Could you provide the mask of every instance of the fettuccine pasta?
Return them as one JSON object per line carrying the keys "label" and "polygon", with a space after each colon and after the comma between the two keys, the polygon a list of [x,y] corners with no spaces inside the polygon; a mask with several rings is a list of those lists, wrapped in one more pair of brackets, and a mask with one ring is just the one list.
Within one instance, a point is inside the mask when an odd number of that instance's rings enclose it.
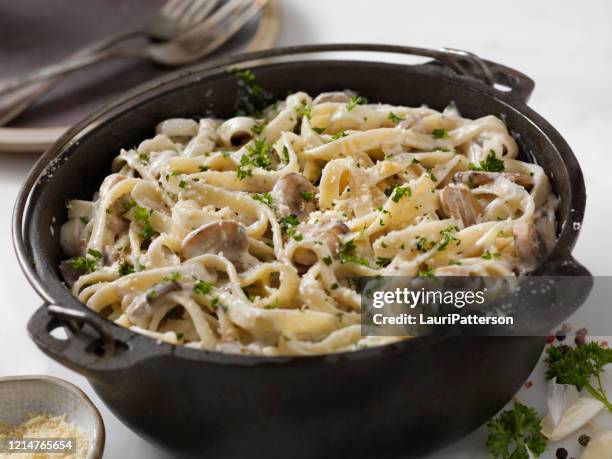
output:
{"label": "fettuccine pasta", "polygon": [[501,120],[492,115],[473,120],[462,117],[452,102],[442,113],[429,108],[371,104],[350,91],[323,93],[314,99],[301,91],[253,116],[239,116],[229,119],[168,119],[157,126],[156,135],[132,149],[121,150],[93,201],[73,200],[68,203],[68,220],[61,229],[62,248],[68,258],[60,268],[73,293],[90,308],[121,325],[161,341],[214,351],[263,355],[307,355],[346,351],[393,342],[404,338],[361,336],[359,295],[354,287],[353,277],[377,275],[412,276],[476,275],[515,276],[532,270],[543,253],[555,245],[555,205],[548,178],[540,166],[517,160],[518,146]]}

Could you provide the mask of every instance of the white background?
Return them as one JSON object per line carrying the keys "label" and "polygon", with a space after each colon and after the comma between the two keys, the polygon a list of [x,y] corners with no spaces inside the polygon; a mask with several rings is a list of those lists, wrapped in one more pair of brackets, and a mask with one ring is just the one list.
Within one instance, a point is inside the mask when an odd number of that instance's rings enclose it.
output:
{"label": "white background", "polygon": [[[283,27],[279,45],[333,42],[374,42],[433,47],[449,46],[469,50],[488,59],[522,70],[537,82],[530,105],[547,119],[564,135],[581,163],[587,186],[587,209],[582,233],[573,254],[596,275],[611,275],[610,242],[612,235],[611,188],[612,153],[610,142],[612,128],[612,1],[516,0],[511,2],[438,0],[434,1],[382,0],[283,0]],[[10,221],[14,200],[21,183],[35,160],[36,156],[3,154],[0,158],[0,284],[2,295],[0,306],[0,375],[27,374],[50,374],[70,380],[86,390],[102,412],[107,428],[106,457],[114,459],[124,458],[127,454],[134,459],[168,457],[122,426],[95,396],[85,379],[51,361],[38,351],[26,335],[25,325],[30,315],[42,303],[22,275],[14,256],[10,236]],[[481,429],[459,443],[431,457],[438,459],[486,457],[485,432]],[[544,381],[539,367],[531,377],[535,387],[519,392],[519,398],[536,406],[544,413]],[[577,456],[576,438],[560,443]],[[556,445],[544,457],[553,458]]]}

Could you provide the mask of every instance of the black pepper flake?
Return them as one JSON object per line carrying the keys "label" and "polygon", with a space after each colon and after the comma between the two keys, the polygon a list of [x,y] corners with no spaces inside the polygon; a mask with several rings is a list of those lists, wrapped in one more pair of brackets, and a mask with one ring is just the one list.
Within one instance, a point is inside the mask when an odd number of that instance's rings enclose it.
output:
{"label": "black pepper flake", "polygon": [[579,436],[578,441],[579,442],[581,446],[586,447],[590,441],[591,439],[591,437],[585,434],[583,434]]}
{"label": "black pepper flake", "polygon": [[559,459],[567,459],[568,455],[568,451],[564,448],[558,448],[556,451],[556,458]]}

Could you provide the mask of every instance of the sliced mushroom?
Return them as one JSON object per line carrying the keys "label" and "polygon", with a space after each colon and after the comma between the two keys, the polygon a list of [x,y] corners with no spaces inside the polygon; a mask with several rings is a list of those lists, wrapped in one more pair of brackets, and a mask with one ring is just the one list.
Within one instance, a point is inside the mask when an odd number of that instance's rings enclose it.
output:
{"label": "sliced mushroom", "polygon": [[229,146],[239,146],[244,144],[250,140],[253,136],[253,129],[257,123],[253,118],[247,117],[234,117],[223,123],[218,129],[219,137],[224,145]]}
{"label": "sliced mushroom", "polygon": [[232,221],[219,221],[206,224],[198,228],[187,235],[182,244],[182,255],[184,259],[188,259],[205,254],[220,254],[234,263],[239,262],[248,249],[248,241],[245,228],[236,222]]}
{"label": "sliced mushroom", "polygon": [[85,227],[84,222],[77,218],[66,221],[62,226],[60,232],[60,241],[64,254],[68,256],[75,256],[80,254],[80,246],[81,236]]}
{"label": "sliced mushroom", "polygon": [[[337,221],[332,221],[322,225],[308,224],[303,224],[298,227],[298,231],[307,239],[313,239],[321,242],[327,246],[332,254],[336,255],[341,242],[341,235],[349,232],[350,230],[344,223]],[[294,254],[293,260],[300,265],[310,266],[316,262],[317,258],[315,253],[308,249],[298,248]]]}
{"label": "sliced mushroom", "polygon": [[536,266],[538,261],[543,255],[543,248],[535,227],[532,223],[524,222],[518,222],[513,225],[513,232],[515,248],[521,263],[521,271],[525,272],[533,270]]}
{"label": "sliced mushroom", "polygon": [[509,172],[498,173],[494,172],[476,171],[466,171],[462,172],[457,172],[453,178],[454,183],[462,183],[474,187],[478,187],[493,182],[496,178],[500,176],[504,177],[520,186],[524,187],[528,191],[532,189],[534,185],[532,178],[525,174]]}
{"label": "sliced mushroom", "polygon": [[356,96],[355,92],[348,90],[343,91],[325,92],[320,94],[314,99],[313,103],[314,105],[318,104],[331,102],[340,103],[348,103],[352,97]]}
{"label": "sliced mushroom", "polygon": [[69,287],[72,287],[80,277],[87,272],[83,269],[76,269],[74,266],[74,262],[77,258],[70,258],[70,259],[62,261],[59,266],[60,271],[66,283]]}
{"label": "sliced mushroom", "polygon": [[164,280],[151,287],[144,293],[136,297],[129,306],[126,311],[128,317],[132,323],[145,328],[153,315],[155,306],[161,303],[160,300],[167,294],[181,289],[181,285],[177,282],[173,280]]}
{"label": "sliced mushroom", "polygon": [[468,188],[462,185],[447,185],[442,191],[440,197],[443,211],[447,217],[451,217],[462,221],[464,227],[468,227],[477,223],[483,211],[482,207]]}
{"label": "sliced mushroom", "polygon": [[317,208],[316,193],[318,190],[312,183],[299,173],[292,172],[282,177],[274,186],[271,194],[274,201],[277,205],[277,212],[281,217],[285,217],[289,215],[294,215],[300,220],[307,216]]}

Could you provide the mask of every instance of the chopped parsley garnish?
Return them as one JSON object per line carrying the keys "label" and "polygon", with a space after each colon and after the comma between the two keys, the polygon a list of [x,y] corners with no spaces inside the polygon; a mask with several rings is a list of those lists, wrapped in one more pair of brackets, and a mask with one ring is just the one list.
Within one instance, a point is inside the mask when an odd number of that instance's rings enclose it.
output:
{"label": "chopped parsley garnish", "polygon": [[493,253],[488,250],[480,257],[486,260],[491,260],[494,258],[501,258],[501,254],[499,252],[495,252]]}
{"label": "chopped parsley garnish", "polygon": [[389,258],[381,257],[377,257],[376,261],[376,265],[380,267],[385,267],[391,263],[391,261]]}
{"label": "chopped parsley garnish", "polygon": [[396,115],[392,112],[391,111],[388,115],[387,119],[391,120],[395,125],[399,124],[400,122],[406,120]]}
{"label": "chopped parsley garnish", "polygon": [[434,174],[431,168],[427,168],[426,171],[432,181],[436,182],[437,181],[437,177]]}
{"label": "chopped parsley garnish", "polygon": [[334,141],[347,136],[346,132],[343,130],[339,132],[332,136],[331,140]]}
{"label": "chopped parsley garnish", "polygon": [[282,218],[279,222],[283,228],[286,228],[287,236],[297,241],[303,240],[303,235],[297,231],[296,227],[299,223],[299,222],[296,216],[292,214]]}
{"label": "chopped parsley garnish", "polygon": [[137,203],[136,202],[133,198],[128,201],[124,203],[122,208],[121,213],[122,215],[126,213],[133,208],[137,207]]}
{"label": "chopped parsley garnish", "polygon": [[468,174],[467,185],[470,190],[474,188],[474,184],[472,175],[470,174],[469,176]]}
{"label": "chopped parsley garnish", "polygon": [[173,281],[175,282],[181,279],[181,274],[178,272],[173,272],[163,278],[163,280],[168,281]]}
{"label": "chopped parsley garnish", "polygon": [[305,237],[294,228],[290,228],[288,229],[287,230],[287,234],[288,236],[296,241],[301,241]]}
{"label": "chopped parsley garnish", "polygon": [[240,164],[237,169],[236,173],[239,180],[241,180],[247,177],[248,176],[252,176],[252,172],[248,159],[246,155],[245,155],[243,156],[242,156]]}
{"label": "chopped parsley garnish", "polygon": [[138,157],[141,162],[145,164],[148,164],[149,160],[149,155],[145,153],[139,153]]}
{"label": "chopped parsley garnish", "polygon": [[413,164],[420,164],[420,160],[416,158],[413,158],[412,161]]}
{"label": "chopped parsley garnish", "polygon": [[421,277],[427,277],[431,278],[435,277],[435,271],[433,267],[431,266],[429,266],[424,270],[419,271],[418,276]]}
{"label": "chopped parsley garnish", "polygon": [[143,227],[141,234],[142,239],[145,241],[150,241],[156,234],[156,233],[151,224],[150,219],[150,215],[153,211],[149,211],[145,208],[138,206],[135,207],[134,216],[136,221],[141,223]]}
{"label": "chopped parsley garnish", "polygon": [[199,280],[193,289],[194,292],[201,295],[205,295],[209,294],[212,290],[213,286],[211,283],[205,281]]}
{"label": "chopped parsley garnish", "polygon": [[87,254],[87,255],[97,259],[101,259],[103,255],[102,254],[102,253],[94,249],[88,249]]}
{"label": "chopped parsley garnish", "polygon": [[86,225],[89,223],[89,218],[85,217],[81,217],[79,218],[81,222],[82,223]]}
{"label": "chopped parsley garnish", "polygon": [[333,283],[331,286],[331,290],[335,290],[339,288],[339,284],[337,283]]}
{"label": "chopped parsley garnish", "polygon": [[542,428],[538,414],[535,410],[515,401],[514,407],[501,413],[498,417],[488,421],[487,426],[489,432],[486,444],[489,448],[493,457],[497,459],[527,459],[531,457],[530,452],[538,458],[546,449],[546,441],[540,432]]}
{"label": "chopped parsley garnish", "polygon": [[267,124],[266,122],[258,122],[254,124],[251,129],[252,134],[257,136],[260,135],[261,135]]}
{"label": "chopped parsley garnish", "polygon": [[285,163],[289,163],[290,161],[289,152],[287,147],[285,146],[284,145],[282,150],[283,154],[283,158]]}
{"label": "chopped parsley garnish", "polygon": [[436,139],[442,139],[449,138],[449,135],[445,128],[437,128],[432,131],[432,137]]}
{"label": "chopped parsley garnish", "polygon": [[433,248],[437,242],[433,241],[429,241],[426,237],[420,236],[419,236],[417,240],[416,247],[420,252],[426,252]]}
{"label": "chopped parsley garnish", "polygon": [[398,187],[398,185],[396,184],[388,187],[384,190],[384,194],[388,197],[392,194],[396,187]]}
{"label": "chopped parsley garnish", "polygon": [[459,266],[463,264],[460,261],[456,260],[449,260],[448,265],[450,266],[454,265],[458,265]]}
{"label": "chopped parsley garnish", "polygon": [[178,186],[183,189],[185,188],[187,183],[186,182],[185,180],[182,180],[180,181]]}
{"label": "chopped parsley garnish", "polygon": [[590,342],[573,348],[566,345],[556,346],[550,346],[547,350],[547,355],[545,361],[549,365],[546,375],[547,380],[555,378],[558,384],[564,384],[573,385],[579,390],[585,389],[590,395],[604,404],[608,410],[612,412],[612,404],[609,400],[601,380],[601,375],[605,366],[612,363],[612,349],[605,348],[596,342]]}
{"label": "chopped parsley garnish", "polygon": [[240,164],[237,169],[237,176],[240,181],[247,176],[252,176],[252,167],[258,167],[266,169],[268,167],[272,164],[272,159],[270,155],[273,149],[271,144],[266,143],[265,139],[255,139],[254,142],[247,147],[247,152],[241,157]]}
{"label": "chopped parsley garnish", "polygon": [[362,104],[367,104],[368,100],[365,98],[361,96],[352,96],[349,102],[347,103],[346,108],[347,111],[351,111],[356,106]]}
{"label": "chopped parsley garnish", "polygon": [[261,193],[253,194],[251,198],[266,205],[272,209],[272,205],[273,201],[271,195],[267,192],[263,192],[265,193]]}
{"label": "chopped parsley garnish", "polygon": [[342,264],[351,262],[358,263],[364,266],[369,266],[368,260],[362,257],[358,258],[355,253],[356,247],[352,239],[341,245],[339,251],[339,257]]}
{"label": "chopped parsley garnish", "polygon": [[91,273],[95,271],[97,260],[87,255],[86,257],[81,256],[77,257],[71,261],[71,265],[73,269],[77,271],[81,271],[87,273]]}
{"label": "chopped parsley garnish", "polygon": [[88,249],[86,255],[77,257],[71,261],[71,265],[74,270],[83,272],[87,273],[91,273],[95,271],[97,263],[103,258],[102,253],[94,249]]}
{"label": "chopped parsley garnish", "polygon": [[320,135],[321,134],[326,130],[326,128],[312,127],[311,129],[316,133]]}
{"label": "chopped parsley garnish", "polygon": [[345,263],[353,261],[354,262],[356,258],[354,254],[356,247],[353,240],[349,240],[344,244],[342,244],[339,251],[339,255],[341,263]]}
{"label": "chopped parsley garnish", "polygon": [[291,226],[295,226],[299,224],[299,222],[296,216],[296,215],[291,214],[285,217],[284,217],[280,220],[280,224],[284,227],[287,228]]}
{"label": "chopped parsley garnish", "polygon": [[412,195],[412,191],[409,185],[404,187],[395,187],[394,192],[392,199],[393,202],[397,203],[405,196],[411,197]]}
{"label": "chopped parsley garnish", "polygon": [[311,118],[312,106],[309,104],[307,104],[301,107],[295,107],[295,111],[299,118],[300,117],[305,117],[310,120]]}
{"label": "chopped parsley garnish", "polygon": [[205,165],[200,165],[199,168],[200,172],[204,172],[209,170],[209,166]]}
{"label": "chopped parsley garnish", "polygon": [[499,172],[503,172],[505,169],[504,161],[497,158],[494,150],[490,150],[490,151],[485,160],[480,161],[479,165],[472,163],[469,164],[469,169],[475,171]]}
{"label": "chopped parsley garnish", "polygon": [[121,276],[125,276],[131,274],[135,272],[135,270],[133,266],[127,262],[124,262],[119,265],[119,269],[118,271]]}
{"label": "chopped parsley garnish", "polygon": [[304,192],[300,192],[300,196],[306,201],[312,201],[313,197],[313,192],[303,191]]}
{"label": "chopped parsley garnish", "polygon": [[455,225],[450,225],[439,232],[443,237],[438,247],[439,251],[445,250],[450,243],[454,243],[457,245],[459,245],[461,241],[453,235],[460,229]]}
{"label": "chopped parsley garnish", "polygon": [[328,255],[322,259],[324,263],[328,266],[330,266],[332,264],[332,260],[331,256]]}
{"label": "chopped parsley garnish", "polygon": [[246,70],[234,69],[233,72],[237,78],[237,90],[238,94],[237,101],[237,111],[238,115],[252,116],[259,119],[263,110],[274,102],[275,98],[272,94],[265,90],[258,84],[252,71],[247,69]]}

